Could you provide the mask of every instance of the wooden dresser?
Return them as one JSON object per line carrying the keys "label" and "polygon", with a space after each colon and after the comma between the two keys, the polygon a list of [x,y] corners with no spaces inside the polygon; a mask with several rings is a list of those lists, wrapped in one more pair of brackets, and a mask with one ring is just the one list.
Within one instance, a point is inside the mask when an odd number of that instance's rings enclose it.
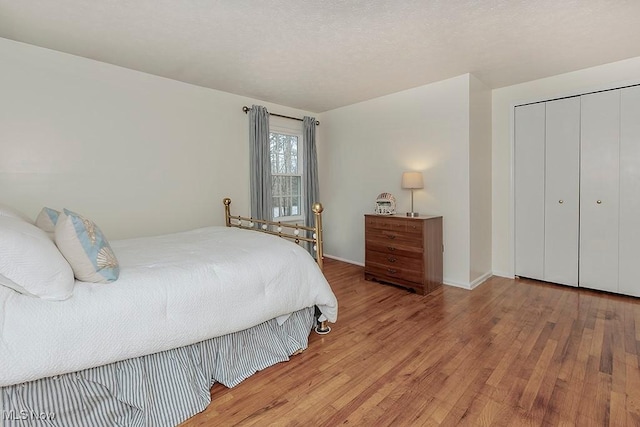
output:
{"label": "wooden dresser", "polygon": [[366,214],[365,219],[365,279],[389,283],[409,288],[423,295],[432,291],[442,284],[443,276],[443,251],[442,216],[426,216],[414,218],[396,215],[388,216],[372,215]]}

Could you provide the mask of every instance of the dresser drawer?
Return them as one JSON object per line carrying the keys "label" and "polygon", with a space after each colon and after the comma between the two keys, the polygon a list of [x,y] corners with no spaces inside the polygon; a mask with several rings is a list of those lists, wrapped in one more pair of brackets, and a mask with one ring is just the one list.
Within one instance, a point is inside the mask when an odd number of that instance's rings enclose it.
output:
{"label": "dresser drawer", "polygon": [[367,250],[365,257],[365,262],[367,265],[372,264],[382,265],[392,269],[414,270],[415,271],[422,272],[423,263],[421,257],[406,257],[391,253],[386,253]]}
{"label": "dresser drawer", "polygon": [[409,219],[407,220],[406,221],[406,230],[411,233],[415,233],[422,234],[423,228],[423,222]]}
{"label": "dresser drawer", "polygon": [[391,217],[366,217],[365,221],[367,229],[381,229],[399,231],[406,231],[406,221],[399,220]]}
{"label": "dresser drawer", "polygon": [[421,233],[410,232],[406,231],[400,231],[381,229],[374,229],[376,228],[366,230],[366,239],[370,241],[385,244],[393,244],[401,246],[409,246],[417,248],[423,248],[423,238]]}
{"label": "dresser drawer", "polygon": [[423,279],[422,271],[418,271],[404,268],[386,266],[381,264],[372,263],[370,264],[366,264],[365,273],[375,276],[379,280],[384,281],[386,280],[392,283],[396,280],[402,280],[417,283],[422,283]]}
{"label": "dresser drawer", "polygon": [[366,217],[365,221],[367,229],[381,229],[391,231],[402,231],[422,233],[423,222],[406,218],[390,217]]}
{"label": "dresser drawer", "polygon": [[423,258],[423,248],[421,247],[399,245],[395,242],[390,242],[386,241],[382,242],[379,240],[369,240],[368,238],[365,242],[365,248],[366,252],[373,251],[389,255],[394,255],[400,257],[407,257],[421,259]]}

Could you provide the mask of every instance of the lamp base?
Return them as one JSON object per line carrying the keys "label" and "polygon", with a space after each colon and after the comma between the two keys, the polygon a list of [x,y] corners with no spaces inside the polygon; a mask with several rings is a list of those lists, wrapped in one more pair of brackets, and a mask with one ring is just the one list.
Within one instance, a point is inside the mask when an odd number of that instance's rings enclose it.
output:
{"label": "lamp base", "polygon": [[408,217],[418,217],[419,215],[419,213],[417,212],[407,212],[406,215]]}

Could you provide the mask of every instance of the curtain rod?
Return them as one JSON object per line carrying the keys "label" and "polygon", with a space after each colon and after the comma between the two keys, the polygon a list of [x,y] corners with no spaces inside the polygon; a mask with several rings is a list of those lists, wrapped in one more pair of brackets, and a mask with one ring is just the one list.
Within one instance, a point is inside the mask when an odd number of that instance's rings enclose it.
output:
{"label": "curtain rod", "polygon": [[[299,121],[303,121],[304,120],[299,118],[273,113],[269,113],[269,115],[285,118]],[[241,108],[246,115],[251,109],[250,107],[244,106]],[[316,121],[316,125],[320,125],[320,121]]]}

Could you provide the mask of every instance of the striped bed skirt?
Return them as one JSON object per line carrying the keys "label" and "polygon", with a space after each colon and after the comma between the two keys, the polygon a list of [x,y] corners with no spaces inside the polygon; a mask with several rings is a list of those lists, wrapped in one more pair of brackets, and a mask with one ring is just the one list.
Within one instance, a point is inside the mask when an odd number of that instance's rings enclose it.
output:
{"label": "striped bed skirt", "polygon": [[0,425],[7,427],[44,426],[73,427],[154,426],[175,426],[204,409],[211,403],[210,388],[217,382],[233,387],[256,372],[279,362],[287,361],[292,354],[307,347],[309,334],[314,324],[314,308],[307,308],[294,313],[281,326],[273,319],[246,330],[207,340],[196,344],[72,373],[1,388]]}

